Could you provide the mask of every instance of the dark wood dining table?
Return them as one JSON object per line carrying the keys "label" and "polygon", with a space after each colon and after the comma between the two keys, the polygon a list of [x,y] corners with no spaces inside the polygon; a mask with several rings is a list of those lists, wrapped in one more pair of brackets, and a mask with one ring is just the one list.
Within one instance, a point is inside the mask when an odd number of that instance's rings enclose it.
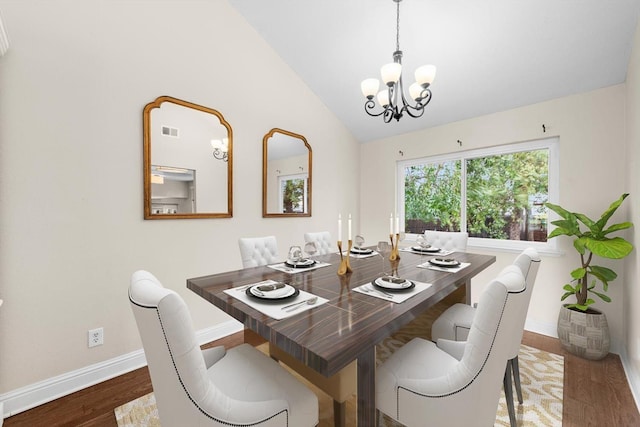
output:
{"label": "dark wood dining table", "polygon": [[[349,259],[353,272],[343,276],[337,275],[340,259],[339,254],[335,253],[313,257],[318,261],[327,262],[329,266],[291,274],[263,266],[187,279],[187,287],[267,340],[318,372],[328,377],[336,373],[353,361],[357,359],[357,426],[372,426],[376,424],[375,385],[376,345],[459,287],[465,285],[469,296],[471,278],[495,262],[495,256],[457,252],[446,256],[471,265],[455,273],[416,267],[434,257],[401,251],[399,260],[393,261],[376,256],[362,259]],[[222,291],[268,279],[286,282],[297,288],[329,300],[324,304],[282,320],[275,320]],[[352,290],[381,276],[383,270],[409,280],[433,284],[433,286],[398,304]]]}

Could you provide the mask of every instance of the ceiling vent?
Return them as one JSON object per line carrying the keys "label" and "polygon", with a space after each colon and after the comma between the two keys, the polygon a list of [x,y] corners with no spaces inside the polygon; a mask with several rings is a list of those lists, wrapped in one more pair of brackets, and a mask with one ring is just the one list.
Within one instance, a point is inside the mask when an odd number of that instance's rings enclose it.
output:
{"label": "ceiling vent", "polygon": [[177,138],[179,137],[179,129],[177,128],[166,126],[162,126],[161,131],[162,135]]}

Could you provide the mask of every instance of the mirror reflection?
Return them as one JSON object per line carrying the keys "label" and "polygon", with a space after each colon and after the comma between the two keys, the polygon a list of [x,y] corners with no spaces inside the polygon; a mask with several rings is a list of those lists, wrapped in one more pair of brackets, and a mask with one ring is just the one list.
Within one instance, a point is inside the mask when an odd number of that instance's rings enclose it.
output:
{"label": "mirror reflection", "polygon": [[158,98],[144,107],[144,163],[145,219],[170,219],[232,217],[232,134],[230,126],[218,111],[167,96]]}
{"label": "mirror reflection", "polygon": [[311,211],[312,151],[310,146],[303,136],[282,129],[274,128],[263,139],[263,217],[292,216],[311,216]]}

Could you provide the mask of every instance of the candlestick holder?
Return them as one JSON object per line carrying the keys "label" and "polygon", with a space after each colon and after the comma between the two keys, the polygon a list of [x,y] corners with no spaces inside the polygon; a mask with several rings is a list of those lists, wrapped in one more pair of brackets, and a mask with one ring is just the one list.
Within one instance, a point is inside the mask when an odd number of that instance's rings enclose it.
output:
{"label": "candlestick holder", "polygon": [[352,242],[351,238],[348,242],[348,249],[346,257],[343,255],[342,246],[342,241],[337,241],[337,244],[341,260],[339,268],[337,274],[340,275],[344,275],[353,271],[350,265],[350,256],[349,256],[352,246]]}
{"label": "candlestick holder", "polygon": [[389,259],[393,261],[394,260],[398,260],[400,259],[399,250],[399,233],[396,233],[395,238],[395,245],[394,242],[394,235],[390,233],[391,249]]}

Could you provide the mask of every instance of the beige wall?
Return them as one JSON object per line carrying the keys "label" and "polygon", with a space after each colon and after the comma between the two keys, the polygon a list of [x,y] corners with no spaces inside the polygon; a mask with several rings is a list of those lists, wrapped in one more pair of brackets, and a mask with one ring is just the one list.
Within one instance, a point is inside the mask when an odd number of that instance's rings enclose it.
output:
{"label": "beige wall", "polygon": [[627,374],[635,388],[636,399],[640,399],[640,257],[640,195],[640,55],[640,23],[635,35],[631,57],[627,72],[626,91],[626,138],[628,151],[627,155],[628,187],[630,193],[628,211],[635,225],[630,234],[634,245],[636,248],[626,263],[625,275],[626,279],[624,290],[624,318],[625,329],[624,333],[627,355],[625,366]]}
{"label": "beige wall", "polygon": [[[624,84],[603,89],[450,124],[392,138],[361,145],[361,212],[380,212],[380,214],[363,216],[363,231],[366,236],[383,237],[388,227],[388,213],[394,210],[395,181],[389,178],[395,175],[396,161],[548,137],[557,135],[560,139],[560,204],[596,218],[617,198],[625,191]],[[563,284],[568,280],[579,259],[569,239],[560,239],[557,243],[563,254],[559,256],[544,256],[533,293],[527,321],[528,329],[554,336]],[[614,351],[619,351],[623,336],[622,318],[624,275],[622,264],[603,262],[603,265],[616,266],[620,278],[610,286],[610,294],[614,301],[610,304],[598,303],[597,307],[606,313],[610,324]],[[497,263],[474,280],[472,299],[476,301],[485,283],[503,267],[514,260],[516,253],[495,252]],[[542,124],[546,124],[547,132],[543,133]],[[458,146],[457,140],[462,140],[462,146]]]}
{"label": "beige wall", "polygon": [[[226,1],[198,1],[0,0],[0,9],[12,45],[0,61],[0,296],[5,301],[0,314],[0,394],[132,352],[142,347],[126,296],[131,272],[146,268],[185,298],[192,311],[197,331],[230,319],[185,288],[186,278],[242,267],[236,240],[242,236],[277,235],[282,256],[291,243],[302,244],[304,231],[334,229],[338,212],[358,214],[356,188],[343,183],[357,182],[359,147],[348,131]],[[143,221],[142,158],[142,108],[161,94],[172,96],[219,110],[234,129],[234,215],[232,219]],[[297,219],[265,219],[261,217],[262,136],[276,126],[305,136],[313,149],[314,166],[313,217]],[[105,345],[87,349],[87,329],[104,327]]]}

